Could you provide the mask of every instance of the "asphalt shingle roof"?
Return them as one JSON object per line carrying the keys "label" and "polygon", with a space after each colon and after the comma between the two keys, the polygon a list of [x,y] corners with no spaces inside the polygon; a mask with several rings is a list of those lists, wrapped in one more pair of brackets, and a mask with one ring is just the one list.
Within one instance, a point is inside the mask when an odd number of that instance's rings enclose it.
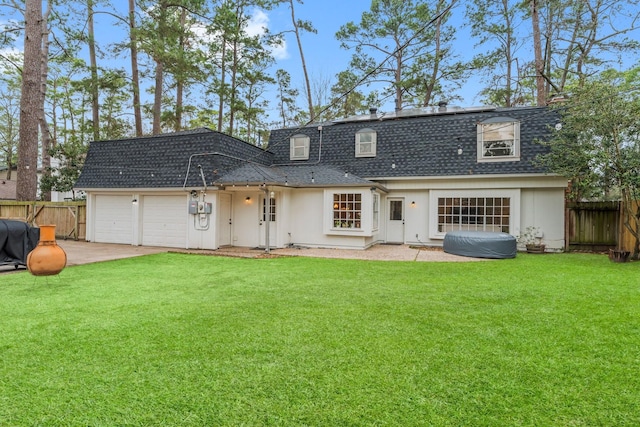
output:
{"label": "asphalt shingle roof", "polygon": [[[533,164],[534,157],[546,151],[545,147],[535,143],[535,139],[549,135],[551,125],[555,125],[558,119],[554,113],[545,107],[522,107],[518,108],[498,108],[483,110],[455,110],[450,113],[390,119],[372,119],[323,125],[320,132],[316,126],[293,129],[283,129],[272,131],[269,143],[269,151],[274,153],[274,164],[289,164],[289,138],[297,133],[310,136],[310,155],[308,160],[295,162],[300,164],[321,162],[365,178],[383,178],[425,176],[440,176],[498,174],[528,174],[545,172]],[[521,157],[519,161],[477,163],[477,124],[493,117],[507,117],[521,121],[520,131]],[[355,158],[355,136],[356,132],[369,127],[377,132],[376,157]],[[458,148],[462,148],[462,154],[458,156]]]}
{"label": "asphalt shingle roof", "polygon": [[329,166],[307,165],[274,166],[268,167],[256,164],[248,164],[238,168],[223,176],[215,184],[228,186],[239,184],[260,185],[264,184],[269,185],[282,185],[294,187],[311,187],[316,186],[320,187],[329,186],[371,186],[372,182]]}
{"label": "asphalt shingle roof", "polygon": [[[403,114],[382,117],[366,116],[323,124],[300,128],[273,130],[271,134],[267,151],[227,135],[204,128],[162,135],[91,143],[82,173],[75,187],[80,189],[103,188],[159,188],[202,187],[204,179],[208,185],[258,184],[263,183],[302,186],[375,185],[368,179],[392,179],[398,177],[427,177],[501,174],[532,174],[545,172],[533,163],[534,158],[547,149],[534,141],[549,136],[551,127],[559,120],[556,114],[546,107],[521,107],[517,108],[500,108],[452,109],[442,112],[414,116]],[[520,121],[520,161],[477,162],[477,124],[498,117],[507,117]],[[365,127],[377,132],[376,157],[355,158],[355,133]],[[291,162],[289,138],[296,134],[304,134],[310,137],[309,160]]]}
{"label": "asphalt shingle roof", "polygon": [[76,184],[76,188],[159,188],[202,187],[201,169],[208,185],[222,175],[245,163],[246,158],[258,163],[270,164],[272,155],[257,147],[245,142],[209,129],[203,128],[197,130],[137,138],[108,141],[91,142],[83,170]]}

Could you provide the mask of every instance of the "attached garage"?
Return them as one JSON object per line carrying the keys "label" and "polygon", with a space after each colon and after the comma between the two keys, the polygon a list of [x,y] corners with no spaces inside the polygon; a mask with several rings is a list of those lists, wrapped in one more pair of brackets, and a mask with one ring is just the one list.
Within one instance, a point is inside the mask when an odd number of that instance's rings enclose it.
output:
{"label": "attached garage", "polygon": [[142,197],[141,211],[142,219],[142,245],[149,246],[155,246],[185,248],[187,243],[187,221],[189,217],[187,206],[188,202],[186,195],[171,196],[167,195],[148,195]]}
{"label": "attached garage", "polygon": [[133,236],[133,209],[132,200],[130,195],[95,195],[95,209],[93,210],[95,214],[94,239],[95,242],[108,243],[131,244]]}

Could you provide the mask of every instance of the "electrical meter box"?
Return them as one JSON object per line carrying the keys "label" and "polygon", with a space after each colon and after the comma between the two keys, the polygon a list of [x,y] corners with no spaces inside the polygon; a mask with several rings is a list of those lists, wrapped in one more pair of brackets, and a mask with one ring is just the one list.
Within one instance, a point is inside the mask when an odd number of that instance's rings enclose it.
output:
{"label": "electrical meter box", "polygon": [[212,214],[212,203],[193,200],[194,201],[189,201],[188,210],[189,214]]}

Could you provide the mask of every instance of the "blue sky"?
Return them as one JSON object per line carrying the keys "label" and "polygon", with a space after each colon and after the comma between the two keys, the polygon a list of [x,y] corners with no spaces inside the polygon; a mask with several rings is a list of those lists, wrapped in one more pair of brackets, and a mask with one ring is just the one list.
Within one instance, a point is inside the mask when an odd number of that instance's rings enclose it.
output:
{"label": "blue sky", "polygon": [[[303,47],[308,69],[311,75],[321,75],[333,78],[339,72],[347,68],[352,54],[341,48],[334,36],[340,27],[350,21],[359,23],[362,13],[370,8],[371,0],[304,0],[304,4],[295,3],[297,19],[310,20],[318,31],[318,34],[304,34]],[[486,46],[476,47],[470,35],[470,29],[465,24],[465,16],[466,0],[457,4],[448,23],[456,28],[455,52],[463,60],[469,60],[480,50],[489,50]],[[277,67],[289,71],[292,75],[292,83],[302,89],[301,64],[294,36],[289,34],[287,49],[288,58],[278,59]],[[475,106],[481,104],[478,93],[484,85],[481,81],[481,77],[477,73],[469,78],[456,94],[463,99],[452,103],[464,107]],[[280,9],[268,12],[268,27],[273,31],[292,28],[289,8],[283,5]],[[638,65],[640,55],[624,55],[620,63],[610,65],[622,70]],[[532,47],[525,46],[520,52],[522,61],[533,60]],[[630,39],[640,40],[640,29],[627,34]],[[392,101],[384,106],[377,106],[385,112],[393,109]],[[628,22],[618,20],[615,24],[619,29],[628,26]],[[630,13],[638,13],[640,5],[628,6]],[[525,21],[522,25],[531,26],[530,21]],[[529,34],[529,27],[522,30]]]}
{"label": "blue sky", "polygon": [[[350,21],[359,22],[362,13],[370,8],[371,0],[304,0],[303,4],[295,2],[296,18],[311,21],[317,30],[317,34],[304,33],[302,42],[310,78],[324,81],[329,80],[333,83],[337,73],[347,69],[352,53],[341,49],[335,35],[341,26]],[[301,63],[296,43],[293,34],[287,34],[287,45],[276,53],[277,62],[274,69],[281,68],[287,70],[292,76],[292,84],[302,92],[303,84]],[[289,7],[284,4],[275,10],[255,13],[257,26],[266,25],[272,33],[292,29]],[[469,36],[469,29],[464,26],[464,2],[460,2],[455,10],[452,19],[458,29],[456,47],[463,59],[470,59],[476,50]],[[125,29],[115,25],[114,19],[104,14],[97,14],[96,19],[96,32],[100,41],[122,41],[126,39]],[[475,76],[467,81],[460,91],[455,94],[462,97],[463,101],[456,101],[454,104],[467,107],[480,104],[477,94],[480,89],[479,77]],[[127,9],[127,0],[112,0],[113,7],[121,14],[125,14]],[[629,68],[637,59],[637,55],[633,58],[627,58],[627,62],[620,68]],[[383,111],[391,111],[394,107],[390,103],[383,106],[376,106]],[[122,61],[124,67],[128,69],[128,59],[124,56],[115,60]],[[637,31],[630,36],[640,40],[640,32]],[[21,50],[22,40],[18,40],[17,50]],[[305,105],[302,97],[298,105]],[[98,10],[105,7],[99,4]],[[107,58],[102,61],[113,61]]]}
{"label": "blue sky", "polygon": [[[311,76],[317,75],[327,77],[334,78],[336,74],[348,68],[352,53],[341,48],[335,36],[340,27],[350,21],[359,23],[363,12],[370,9],[371,0],[304,0],[304,4],[296,3],[296,18],[311,21],[318,32],[314,34],[305,33],[302,41],[308,70]],[[288,71],[292,76],[292,83],[301,89],[303,84],[300,57],[293,35],[287,35],[287,58],[278,59],[277,68],[282,68]],[[268,12],[269,28],[273,31],[291,28],[290,10],[284,6],[277,10]],[[477,96],[479,80],[473,78],[456,94],[462,97],[464,101],[458,101],[454,104],[466,107],[478,104]],[[468,41],[469,37],[469,29],[458,24],[457,40]],[[462,16],[465,9],[459,7],[452,20],[458,19],[462,25]],[[377,107],[384,111],[393,111],[393,102],[391,101],[385,105]],[[466,49],[458,53],[470,59],[473,49]]]}

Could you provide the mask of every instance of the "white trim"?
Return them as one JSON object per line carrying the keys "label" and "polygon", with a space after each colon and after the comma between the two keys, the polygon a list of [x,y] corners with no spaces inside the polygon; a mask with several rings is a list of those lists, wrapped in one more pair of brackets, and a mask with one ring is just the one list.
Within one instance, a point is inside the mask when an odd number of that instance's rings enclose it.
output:
{"label": "white trim", "polygon": [[[365,128],[358,131],[355,135],[355,157],[375,157],[376,155],[377,134],[375,130],[369,128]],[[370,136],[371,141],[362,141],[362,136]],[[368,150],[364,150],[364,148],[368,148]]]}
{"label": "white trim", "polygon": [[429,192],[429,237],[432,239],[444,239],[446,232],[438,232],[438,198],[445,197],[479,197],[490,198],[505,197],[510,198],[510,234],[515,235],[520,228],[520,217],[521,195],[520,189],[505,189],[475,190],[468,189],[466,190],[433,190]]}
{"label": "white trim", "polygon": [[[507,118],[504,118],[504,120],[499,122],[493,120],[481,122],[477,124],[477,160],[479,163],[490,162],[520,161],[520,121]],[[513,127],[513,154],[509,155],[491,156],[484,156],[485,149],[484,145],[485,141],[485,134],[492,131],[498,130],[501,128]],[[495,142],[502,141],[497,139],[496,138]],[[490,129],[485,129],[485,127],[490,127]]]}
{"label": "white trim", "polygon": [[[334,235],[368,237],[373,235],[373,198],[372,191],[358,187],[345,187],[341,188],[324,189],[323,216],[323,233],[326,235]],[[334,225],[334,211],[333,206],[334,202],[333,198],[334,194],[359,194],[361,207],[360,214],[360,228],[336,228]]]}
{"label": "white trim", "polygon": [[[302,134],[295,134],[290,139],[290,160],[309,160],[310,137],[306,135]],[[302,151],[302,153],[299,152]]]}

